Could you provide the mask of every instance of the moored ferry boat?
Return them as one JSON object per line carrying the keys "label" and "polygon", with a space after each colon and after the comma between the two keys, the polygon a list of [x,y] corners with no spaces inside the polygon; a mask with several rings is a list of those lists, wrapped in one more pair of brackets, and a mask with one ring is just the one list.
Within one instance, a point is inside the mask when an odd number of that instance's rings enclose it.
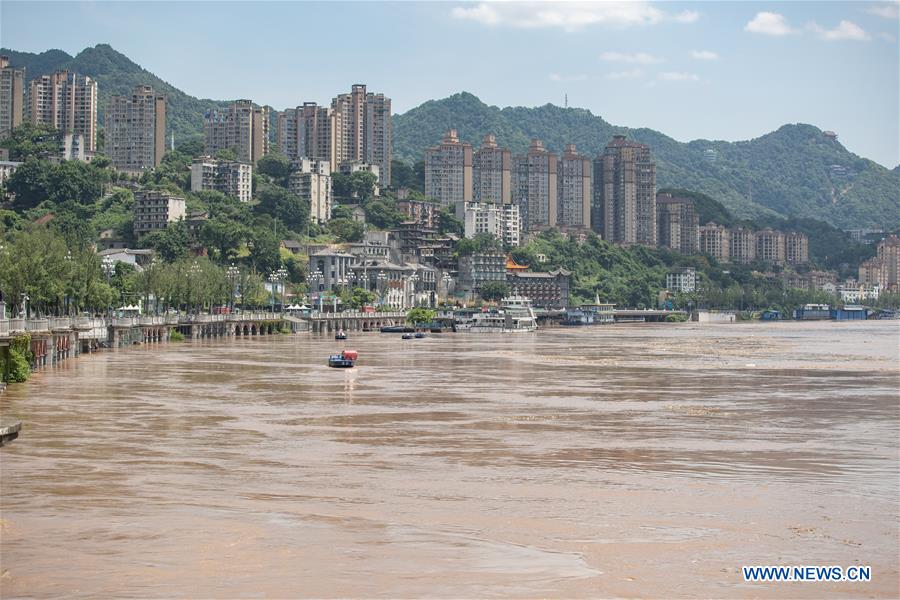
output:
{"label": "moored ferry boat", "polygon": [[458,315],[455,325],[455,330],[459,332],[478,333],[495,333],[528,332],[537,330],[537,322],[529,299],[521,296],[512,296],[502,299],[500,308],[493,308],[477,312],[464,311]]}

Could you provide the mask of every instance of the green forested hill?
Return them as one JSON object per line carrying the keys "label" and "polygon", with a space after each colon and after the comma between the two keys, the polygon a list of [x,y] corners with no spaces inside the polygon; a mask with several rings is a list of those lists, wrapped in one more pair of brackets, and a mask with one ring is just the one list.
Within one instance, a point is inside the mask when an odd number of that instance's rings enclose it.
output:
{"label": "green forested hill", "polygon": [[62,69],[67,69],[96,79],[98,83],[99,104],[98,111],[101,125],[106,102],[110,96],[130,94],[136,85],[150,84],[156,92],[165,94],[168,98],[167,111],[167,134],[175,133],[177,143],[203,134],[203,116],[206,110],[216,106],[223,106],[226,102],[193,98],[135,63],[106,44],[99,44],[92,48],[87,48],[74,57],[60,50],[49,50],[39,54],[20,52],[4,48],[0,49],[0,54],[8,55],[13,66],[26,68],[26,78],[30,79]]}
{"label": "green forested hill", "polygon": [[394,153],[397,158],[409,161],[421,160],[425,148],[438,142],[447,128],[456,127],[461,138],[477,147],[485,133],[496,133],[499,143],[516,152],[525,151],[531,138],[540,138],[551,151],[561,152],[565,143],[576,143],[581,153],[593,156],[601,151],[614,134],[620,133],[651,146],[656,159],[659,187],[685,188],[702,192],[720,201],[737,216],[745,218],[760,216],[807,217],[823,220],[843,228],[870,226],[893,228],[900,226],[900,174],[847,151],[838,141],[826,138],[818,127],[802,124],[788,125],[754,140],[735,142],[698,140],[682,143],[651,129],[632,129],[614,126],[587,110],[547,105],[533,108],[488,106],[471,94],[463,92],[441,100],[430,101],[394,118]]}

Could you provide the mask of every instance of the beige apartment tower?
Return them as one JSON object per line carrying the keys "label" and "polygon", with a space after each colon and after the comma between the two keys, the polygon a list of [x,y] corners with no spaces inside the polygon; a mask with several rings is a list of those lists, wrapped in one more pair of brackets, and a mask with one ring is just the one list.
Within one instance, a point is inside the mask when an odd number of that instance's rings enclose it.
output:
{"label": "beige apartment tower", "polygon": [[98,100],[97,83],[92,78],[65,71],[58,71],[50,75],[45,75],[30,81],[29,88],[28,112],[30,121],[37,125],[44,125],[54,128],[64,135],[74,134],[83,136],[85,150],[92,152],[96,150],[97,117],[97,106]]}
{"label": "beige apartment tower", "polygon": [[425,194],[445,206],[453,207],[464,202],[472,202],[473,153],[471,145],[459,142],[456,129],[450,129],[446,133],[441,143],[426,150],[425,155]]}
{"label": "beige apartment tower", "polygon": [[594,160],[594,188],[591,221],[593,227],[605,240],[616,243],[655,246],[657,241],[656,185],[655,165],[648,146],[629,140],[623,135],[616,135],[606,147],[603,154]]}
{"label": "beige apartment tower", "polygon": [[365,84],[354,84],[349,94],[340,94],[332,100],[332,109],[339,114],[340,128],[335,137],[339,146],[337,163],[349,160],[355,160],[378,166],[383,185],[391,185],[392,138],[391,99],[380,93],[367,92]]}
{"label": "beige apartment tower", "polygon": [[567,143],[563,154],[559,161],[558,188],[558,224],[571,228],[581,228],[590,229],[590,213],[592,189],[592,171],[590,159],[577,153],[576,145]]}
{"label": "beige apartment tower", "polygon": [[24,116],[25,69],[12,67],[7,56],[0,56],[0,140],[6,139],[10,134],[11,130],[22,124]]}
{"label": "beige apartment tower", "polygon": [[250,99],[236,100],[225,110],[216,109],[207,112],[204,130],[206,151],[211,154],[221,150],[233,150],[239,161],[253,163],[269,152],[269,116],[268,107],[255,106]]}
{"label": "beige apartment tower", "polygon": [[807,235],[799,232],[790,232],[785,234],[784,238],[785,242],[785,260],[788,264],[795,265],[801,265],[809,263],[809,243]]}
{"label": "beige apartment tower", "polygon": [[138,172],[157,167],[161,163],[165,150],[166,112],[166,97],[155,93],[150,85],[142,85],[135,88],[131,96],[112,96],[107,104],[105,116],[105,150],[115,169],[130,172]]}
{"label": "beige apartment tower", "polygon": [[527,154],[513,157],[512,189],[513,203],[519,206],[520,217],[523,229],[530,232],[556,226],[558,213],[558,157],[544,148],[541,140],[533,139]]}
{"label": "beige apartment tower", "polygon": [[668,193],[661,193],[656,196],[658,233],[657,238],[658,245],[684,254],[693,254],[699,251],[699,217],[696,212],[693,201],[688,198],[678,197]]}
{"label": "beige apartment tower", "polygon": [[511,204],[511,152],[507,149],[498,147],[495,136],[489,133],[484,138],[481,148],[474,152],[473,159],[473,201],[480,203]]}
{"label": "beige apartment tower", "polygon": [[748,264],[754,261],[757,255],[756,246],[756,236],[753,231],[742,227],[729,229],[729,252],[730,262],[741,264]]}
{"label": "beige apartment tower", "polygon": [[761,231],[755,233],[756,252],[756,258],[768,262],[779,264],[785,264],[785,235],[781,232],[767,228]]}
{"label": "beige apartment tower", "polygon": [[699,227],[699,249],[701,253],[709,255],[719,262],[729,262],[730,258],[730,232],[726,227],[714,223],[710,223]]}
{"label": "beige apartment tower", "polygon": [[340,113],[331,108],[319,106],[314,102],[306,102],[301,106],[278,113],[278,128],[276,134],[277,143],[282,152],[290,159],[309,158],[319,161],[328,161],[332,172],[337,171],[343,159],[341,154],[342,122]]}

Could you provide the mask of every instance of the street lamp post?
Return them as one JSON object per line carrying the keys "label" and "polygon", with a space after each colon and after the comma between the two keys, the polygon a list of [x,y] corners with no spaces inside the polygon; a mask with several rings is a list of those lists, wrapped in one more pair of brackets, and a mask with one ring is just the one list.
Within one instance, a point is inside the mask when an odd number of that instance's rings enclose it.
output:
{"label": "street lamp post", "polygon": [[[106,276],[108,286],[112,285],[111,284],[111,277],[115,269],[114,262],[111,258],[107,256],[103,259],[102,264],[102,268]],[[112,312],[112,308],[111,303],[108,302],[107,313],[107,318],[111,318]]]}
{"label": "street lamp post", "polygon": [[[189,279],[191,283],[189,290],[189,304],[190,306],[193,294],[194,286],[193,282],[197,279],[197,275],[201,273],[202,269],[196,261],[194,261],[189,269],[189,273],[190,275]],[[199,307],[196,305],[194,305],[196,309],[194,314],[199,314]]]}
{"label": "street lamp post", "polygon": [[230,297],[231,301],[230,312],[234,313],[235,307],[236,287],[236,283],[240,276],[240,270],[233,262],[226,271],[226,276],[230,285]]}
{"label": "street lamp post", "polygon": [[[70,316],[70,298],[68,293],[69,289],[67,285],[64,303],[64,309],[66,316]],[[65,256],[65,260],[68,268],[71,268],[73,258],[70,250],[68,250]],[[71,277],[69,279],[71,282]]]}
{"label": "street lamp post", "polygon": [[449,300],[449,287],[451,280],[452,282],[452,277],[446,272],[444,272],[441,280],[444,286],[445,295],[444,296],[444,303],[446,304]]}
{"label": "street lamp post", "polygon": [[408,277],[407,281],[410,287],[410,300],[409,304],[412,306],[417,304],[416,293],[416,285],[420,278],[417,273],[414,273]]}
{"label": "street lamp post", "polygon": [[379,306],[383,307],[384,295],[384,287],[386,283],[388,276],[382,271],[377,274],[376,279],[376,290],[378,293],[379,301],[378,299]]}

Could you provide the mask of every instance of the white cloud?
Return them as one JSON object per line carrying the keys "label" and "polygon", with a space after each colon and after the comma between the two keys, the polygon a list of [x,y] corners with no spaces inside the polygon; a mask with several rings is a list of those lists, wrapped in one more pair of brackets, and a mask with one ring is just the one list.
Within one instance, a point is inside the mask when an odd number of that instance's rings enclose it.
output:
{"label": "white cloud", "polygon": [[639,64],[652,64],[662,62],[662,59],[647,53],[641,52],[632,54],[617,52],[605,52],[600,55],[601,60],[609,62],[615,62]]}
{"label": "white cloud", "polygon": [[682,72],[663,72],[658,75],[659,80],[679,82],[695,82],[700,80],[700,78],[697,74]]}
{"label": "white cloud", "polygon": [[787,35],[796,32],[789,25],[786,19],[783,15],[776,13],[763,11],[758,13],[751,21],[747,23],[744,29],[749,32],[777,36]]}
{"label": "white cloud", "polygon": [[866,41],[871,39],[869,35],[858,25],[850,21],[843,20],[833,29],[829,30],[822,27],[815,23],[809,25],[810,29],[817,33],[820,38],[829,41],[840,41],[845,40]]}
{"label": "white cloud", "polygon": [[700,15],[699,13],[695,11],[686,10],[674,16],[673,18],[676,22],[683,23],[694,23],[699,19]]}
{"label": "white cloud", "polygon": [[557,82],[572,82],[583,81],[588,78],[586,74],[581,74],[565,75],[557,73],[550,73],[548,78],[552,81]]}
{"label": "white cloud", "polygon": [[717,53],[707,50],[692,50],[690,53],[691,57],[698,60],[708,60],[706,61],[716,60],[719,58]]}
{"label": "white cloud", "polygon": [[686,11],[672,16],[645,1],[607,1],[601,2],[556,0],[519,2],[505,1],[485,1],[457,6],[452,9],[451,14],[454,18],[473,21],[490,26],[504,25],[521,28],[559,28],[569,31],[576,31],[592,25],[602,25],[620,27],[651,25],[670,20],[682,23],[692,23],[700,17],[695,11]]}
{"label": "white cloud", "polygon": [[888,19],[900,19],[900,2],[889,2],[879,3],[871,6],[866,9],[866,12]]}
{"label": "white cloud", "polygon": [[631,70],[607,73],[607,78],[613,80],[636,79],[643,77],[643,71],[640,69],[633,69]]}

